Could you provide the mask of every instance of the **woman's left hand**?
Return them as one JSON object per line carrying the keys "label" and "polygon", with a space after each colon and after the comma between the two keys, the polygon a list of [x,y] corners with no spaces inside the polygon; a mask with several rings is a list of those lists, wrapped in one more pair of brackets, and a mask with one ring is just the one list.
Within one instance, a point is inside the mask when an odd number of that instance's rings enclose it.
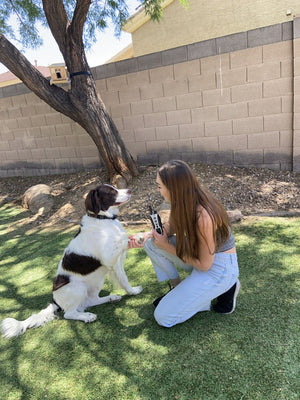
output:
{"label": "woman's left hand", "polygon": [[151,237],[152,237],[152,233],[151,232],[147,232],[145,233],[140,233],[134,234],[129,236],[128,244],[128,248],[130,249],[135,248],[140,248],[144,247],[145,242]]}
{"label": "woman's left hand", "polygon": [[162,249],[167,251],[168,248],[170,244],[169,242],[167,233],[164,227],[163,228],[163,233],[162,235],[158,233],[153,229],[152,232],[153,238],[156,245],[158,247]]}

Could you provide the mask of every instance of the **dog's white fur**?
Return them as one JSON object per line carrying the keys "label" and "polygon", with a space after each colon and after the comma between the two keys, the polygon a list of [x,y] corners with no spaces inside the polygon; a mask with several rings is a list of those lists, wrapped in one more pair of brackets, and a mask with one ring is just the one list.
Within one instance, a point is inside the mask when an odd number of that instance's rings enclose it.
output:
{"label": "dog's white fur", "polygon": [[[55,318],[60,307],[64,313],[64,318],[78,320],[88,323],[96,320],[96,314],[83,311],[87,308],[109,302],[116,302],[122,298],[118,295],[111,295],[102,297],[98,295],[102,288],[107,274],[114,283],[118,283],[128,294],[137,295],[142,291],[142,286],[130,287],[123,265],[128,247],[128,235],[117,219],[97,219],[96,216],[89,216],[89,212],[82,219],[80,233],[73,239],[65,250],[63,255],[74,253],[81,256],[93,257],[101,262],[101,266],[88,274],[83,274],[64,269],[62,258],[59,264],[56,276],[63,276],[68,278],[69,282],[53,291],[54,302],[38,313],[31,316],[24,321],[18,321],[12,318],[7,318],[2,321],[1,328],[3,336],[9,338],[23,334],[29,328],[38,327]],[[125,189],[119,190],[113,188],[118,194],[115,204],[119,204],[128,201],[131,192]],[[108,218],[112,218],[119,212],[114,203],[106,210],[101,210],[99,214]]]}

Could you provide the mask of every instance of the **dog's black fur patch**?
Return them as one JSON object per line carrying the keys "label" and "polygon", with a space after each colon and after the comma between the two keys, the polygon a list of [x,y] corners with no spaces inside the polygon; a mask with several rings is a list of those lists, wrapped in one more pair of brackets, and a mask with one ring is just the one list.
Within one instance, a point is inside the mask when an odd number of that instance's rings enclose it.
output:
{"label": "dog's black fur patch", "polygon": [[82,275],[87,275],[93,272],[98,269],[102,265],[100,261],[100,260],[90,256],[81,255],[71,252],[73,253],[66,253],[63,258],[62,263],[63,268],[68,271],[70,271],[81,274]]}
{"label": "dog's black fur patch", "polygon": [[67,284],[71,281],[70,280],[69,276],[65,275],[58,275],[54,278],[53,285],[53,291],[54,291]]}

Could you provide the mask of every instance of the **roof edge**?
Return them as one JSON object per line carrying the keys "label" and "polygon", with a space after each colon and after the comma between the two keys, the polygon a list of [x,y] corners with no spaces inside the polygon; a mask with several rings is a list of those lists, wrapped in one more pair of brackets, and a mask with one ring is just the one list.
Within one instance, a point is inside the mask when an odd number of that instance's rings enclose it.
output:
{"label": "roof edge", "polygon": [[[145,10],[143,6],[142,8],[135,13],[127,19],[127,21],[122,28],[122,30],[129,33],[133,33],[134,32],[148,21],[150,20],[150,16],[145,13]],[[165,8],[175,0],[163,0],[161,5],[163,9]]]}

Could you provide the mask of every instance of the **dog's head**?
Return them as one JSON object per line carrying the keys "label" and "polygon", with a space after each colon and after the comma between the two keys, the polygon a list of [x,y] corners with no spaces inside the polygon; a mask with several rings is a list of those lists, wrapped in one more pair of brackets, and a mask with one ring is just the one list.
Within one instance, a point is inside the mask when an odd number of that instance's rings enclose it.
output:
{"label": "dog's head", "polygon": [[126,202],[130,199],[131,195],[131,189],[118,189],[111,185],[103,184],[89,191],[85,201],[85,206],[87,214],[93,217],[97,217],[98,214],[111,218],[117,215],[118,211],[117,206]]}

